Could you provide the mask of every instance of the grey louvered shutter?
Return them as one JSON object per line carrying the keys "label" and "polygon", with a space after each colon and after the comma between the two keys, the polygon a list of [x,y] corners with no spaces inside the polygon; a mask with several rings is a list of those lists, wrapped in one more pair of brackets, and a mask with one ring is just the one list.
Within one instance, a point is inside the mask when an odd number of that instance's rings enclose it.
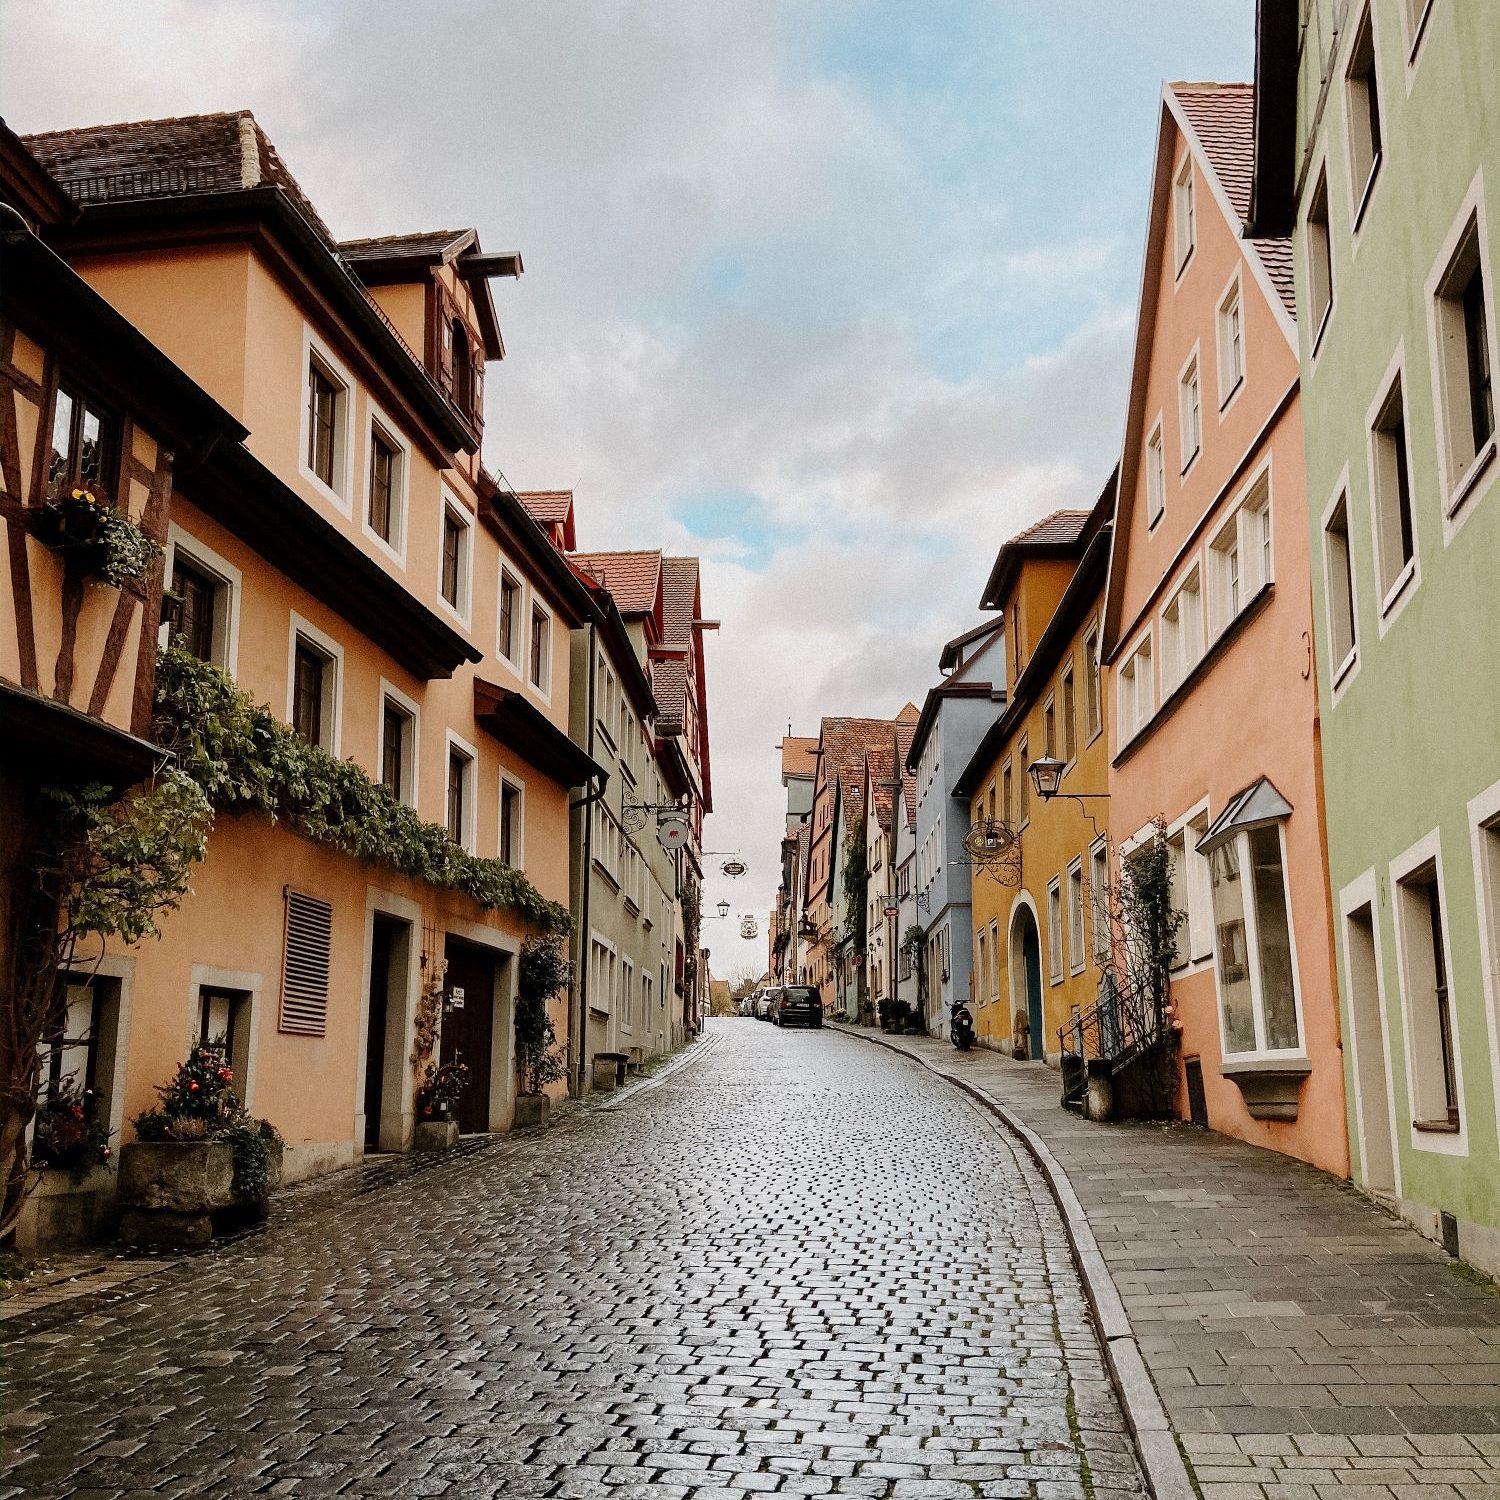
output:
{"label": "grey louvered shutter", "polygon": [[279,1028],[282,1032],[320,1036],[325,1035],[330,969],[331,931],[331,907],[328,903],[288,889],[285,893],[285,947]]}

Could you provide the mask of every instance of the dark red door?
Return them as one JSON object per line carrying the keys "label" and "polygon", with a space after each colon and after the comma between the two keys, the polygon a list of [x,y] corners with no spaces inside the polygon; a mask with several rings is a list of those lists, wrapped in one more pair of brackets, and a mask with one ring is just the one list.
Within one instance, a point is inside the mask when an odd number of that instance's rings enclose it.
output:
{"label": "dark red door", "polygon": [[[489,1116],[494,1015],[495,957],[483,948],[448,937],[445,950],[448,963],[445,985],[445,1007],[442,1022],[440,1060],[444,1063],[456,1061],[466,1064],[470,1071],[469,1085],[461,1101],[458,1114],[461,1133],[485,1132],[490,1129]],[[450,1002],[456,990],[462,990],[462,1007],[454,1008]]]}

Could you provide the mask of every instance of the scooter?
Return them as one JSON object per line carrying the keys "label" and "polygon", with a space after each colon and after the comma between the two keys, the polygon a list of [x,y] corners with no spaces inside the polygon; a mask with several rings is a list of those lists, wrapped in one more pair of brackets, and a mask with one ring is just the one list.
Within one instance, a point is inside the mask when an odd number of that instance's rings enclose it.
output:
{"label": "scooter", "polygon": [[950,1023],[950,1039],[956,1049],[966,1052],[972,1048],[975,1038],[974,1024],[966,1000],[956,1000],[953,1005]]}

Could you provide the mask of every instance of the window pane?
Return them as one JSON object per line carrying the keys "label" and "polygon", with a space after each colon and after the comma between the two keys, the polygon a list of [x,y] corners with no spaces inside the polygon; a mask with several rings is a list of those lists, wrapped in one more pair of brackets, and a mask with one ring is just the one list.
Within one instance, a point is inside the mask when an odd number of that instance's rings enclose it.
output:
{"label": "window pane", "polygon": [[394,449],[380,438],[379,433],[372,433],[369,520],[370,526],[380,538],[388,543],[392,542],[393,524],[393,496],[396,477],[396,454]]}
{"label": "window pane", "polygon": [[218,586],[202,572],[179,558],[174,563],[172,591],[182,599],[181,621],[175,642],[202,661],[214,660],[215,611]]}
{"label": "window pane", "polygon": [[74,400],[67,392],[59,389],[56,396],[48,482],[49,493],[56,495],[68,488],[72,472]]}
{"label": "window pane", "polygon": [[1297,1021],[1287,899],[1278,827],[1271,826],[1252,830],[1248,837],[1254,872],[1255,905],[1258,933],[1259,966],[1267,1049],[1296,1049],[1300,1044]]}
{"label": "window pane", "polygon": [[322,711],[324,659],[299,641],[295,651],[294,676],[293,726],[296,732],[311,745],[322,745]]}
{"label": "window pane", "polygon": [[518,591],[516,583],[507,575],[502,575],[500,599],[499,646],[502,655],[513,660],[515,656],[515,633],[516,625],[515,614]]}
{"label": "window pane", "polygon": [[460,607],[462,536],[463,528],[451,512],[445,512],[443,523],[443,546],[441,588],[443,598],[456,609]]}
{"label": "window pane", "polygon": [[80,446],[78,459],[79,481],[83,486],[94,486],[106,483],[107,454],[106,431],[103,419],[95,412],[85,407],[80,426]]}
{"label": "window pane", "polygon": [[1251,985],[1248,964],[1244,891],[1240,867],[1239,839],[1232,839],[1210,855],[1214,920],[1216,929],[1219,991],[1227,1054],[1255,1051],[1256,1042]]}
{"label": "window pane", "polygon": [[1485,313],[1484,289],[1481,270],[1477,266],[1462,294],[1462,302],[1470,399],[1470,416],[1475,451],[1482,447],[1494,431],[1494,420],[1491,363]]}
{"label": "window pane", "polygon": [[402,796],[404,781],[404,756],[407,715],[394,704],[387,702],[384,709],[382,772],[382,783],[397,797]]}

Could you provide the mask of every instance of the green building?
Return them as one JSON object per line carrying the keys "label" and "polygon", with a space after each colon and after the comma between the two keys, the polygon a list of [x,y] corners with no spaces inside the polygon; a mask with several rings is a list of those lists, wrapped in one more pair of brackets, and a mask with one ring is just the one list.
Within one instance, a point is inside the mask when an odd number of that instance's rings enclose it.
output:
{"label": "green building", "polygon": [[1328,849],[1354,1178],[1453,1253],[1492,1271],[1500,1270],[1500,471],[1495,437],[1496,253],[1500,221],[1500,5],[1491,0],[1258,0],[1254,233],[1294,233],[1316,643]]}

